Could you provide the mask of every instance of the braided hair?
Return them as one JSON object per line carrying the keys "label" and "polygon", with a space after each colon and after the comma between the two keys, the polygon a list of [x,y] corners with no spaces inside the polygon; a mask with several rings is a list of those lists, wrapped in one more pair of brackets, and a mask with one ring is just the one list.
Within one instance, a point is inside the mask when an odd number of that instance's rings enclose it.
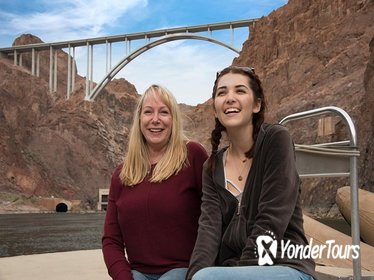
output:
{"label": "braided hair", "polygon": [[[218,83],[219,79],[224,75],[230,73],[247,75],[249,78],[249,86],[253,92],[255,99],[260,99],[260,109],[258,113],[254,113],[252,121],[253,121],[253,135],[252,135],[254,143],[256,142],[262,123],[263,124],[265,117],[265,111],[267,106],[261,82],[259,78],[255,73],[254,68],[235,66],[230,66],[217,73],[216,79],[214,83],[213,92],[212,91],[213,107]],[[211,155],[208,161],[208,172],[212,174],[214,172],[215,164],[215,157],[218,151],[223,131],[226,131],[226,128],[222,125],[217,117],[215,119],[215,127],[212,131],[210,140],[212,148]],[[245,153],[246,158],[252,158],[254,152],[255,144]]]}

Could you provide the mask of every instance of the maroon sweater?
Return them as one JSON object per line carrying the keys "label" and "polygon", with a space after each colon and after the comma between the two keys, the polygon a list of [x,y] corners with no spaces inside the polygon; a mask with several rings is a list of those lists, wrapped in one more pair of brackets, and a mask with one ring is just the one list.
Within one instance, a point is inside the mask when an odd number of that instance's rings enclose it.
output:
{"label": "maroon sweater", "polygon": [[[120,181],[119,174],[121,170],[121,165],[113,172],[110,188],[108,206],[105,220],[104,233],[102,240],[102,249],[106,265],[110,276],[117,280],[132,280],[131,268],[140,272],[160,274],[174,268],[188,267],[190,258],[196,238],[200,211],[202,182],[202,166],[207,157],[207,153],[201,145],[190,141],[187,145],[189,165],[185,167],[177,174],[160,183],[150,183],[150,174],[140,183],[133,187],[124,186]],[[127,253],[127,259],[124,253],[124,249]]]}

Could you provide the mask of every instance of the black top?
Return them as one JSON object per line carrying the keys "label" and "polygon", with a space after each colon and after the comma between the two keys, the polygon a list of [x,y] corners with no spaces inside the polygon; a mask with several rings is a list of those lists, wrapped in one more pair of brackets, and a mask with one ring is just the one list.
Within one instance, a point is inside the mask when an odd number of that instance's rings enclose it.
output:
{"label": "black top", "polygon": [[300,180],[296,168],[295,161],[294,144],[286,128],[280,125],[263,124],[256,142],[252,165],[245,185],[240,207],[237,200],[225,187],[224,168],[222,158],[225,148],[219,151],[215,157],[215,168],[212,175],[207,170],[207,162],[204,166],[203,177],[203,194],[197,241],[195,245],[186,279],[190,279],[200,269],[211,266],[246,266],[259,265],[256,238],[261,235],[273,236],[277,243],[277,250],[276,257],[271,259],[275,265],[283,265],[295,268],[314,277],[315,265],[313,259],[289,258],[281,255],[281,242],[305,246],[309,243],[304,235],[302,210],[300,203]]}

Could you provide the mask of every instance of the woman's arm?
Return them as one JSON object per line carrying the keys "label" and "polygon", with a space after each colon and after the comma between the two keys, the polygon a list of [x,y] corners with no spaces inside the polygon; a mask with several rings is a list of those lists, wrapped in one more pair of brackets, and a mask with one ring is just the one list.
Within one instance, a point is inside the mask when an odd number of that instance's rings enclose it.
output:
{"label": "woman's arm", "polygon": [[286,128],[276,125],[267,134],[264,143],[263,155],[260,156],[264,168],[260,168],[263,172],[262,185],[255,185],[254,188],[261,188],[258,205],[258,211],[255,218],[255,222],[248,234],[246,245],[242,253],[240,260],[239,265],[252,265],[258,263],[258,257],[255,251],[256,247],[256,238],[260,235],[269,234],[269,231],[273,233],[275,238],[279,240],[283,239],[286,230],[294,213],[295,208],[299,194],[299,177],[297,173],[295,161],[294,146],[291,138]]}
{"label": "woman's arm", "polygon": [[205,149],[200,143],[196,142],[190,141],[187,145],[190,154],[189,157],[190,164],[191,164],[194,171],[195,184],[198,190],[200,195],[202,195],[202,175],[204,162],[206,161],[208,157],[207,153]]}
{"label": "woman's arm", "polygon": [[108,200],[108,205],[105,219],[104,232],[102,239],[102,251],[109,275],[115,280],[133,280],[131,269],[124,252],[124,244],[120,227],[118,222],[116,200],[121,192],[121,188],[125,187],[121,183],[119,178],[120,168],[117,168],[113,174],[112,177]]}

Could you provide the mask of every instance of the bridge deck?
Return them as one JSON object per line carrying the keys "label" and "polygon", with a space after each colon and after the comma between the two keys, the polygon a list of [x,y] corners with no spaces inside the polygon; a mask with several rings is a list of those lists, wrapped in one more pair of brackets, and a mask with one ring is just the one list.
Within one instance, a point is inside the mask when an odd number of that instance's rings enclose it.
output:
{"label": "bridge deck", "polygon": [[48,50],[52,47],[58,49],[72,47],[80,47],[88,45],[93,45],[137,40],[155,38],[170,34],[185,33],[196,33],[200,32],[233,29],[237,28],[248,27],[258,21],[258,17],[253,19],[250,19],[233,21],[216,23],[200,25],[181,27],[163,29],[150,31],[133,33],[118,35],[101,37],[67,41],[48,43],[44,43],[23,45],[5,48],[0,48],[0,53],[5,54],[12,54],[15,50],[19,53],[24,52],[29,52],[32,48],[37,51]]}

